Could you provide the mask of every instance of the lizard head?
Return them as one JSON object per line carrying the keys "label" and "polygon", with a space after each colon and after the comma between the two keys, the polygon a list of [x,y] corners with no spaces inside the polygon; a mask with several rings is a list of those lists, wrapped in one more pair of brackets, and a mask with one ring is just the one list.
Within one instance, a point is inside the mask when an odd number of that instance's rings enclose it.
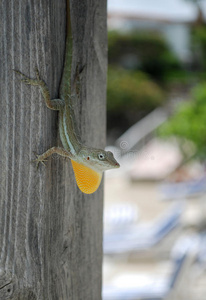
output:
{"label": "lizard head", "polygon": [[106,170],[120,167],[119,163],[115,159],[112,152],[93,148],[83,147],[78,154],[78,160],[71,160],[71,161],[75,175],[76,181],[79,188],[83,193],[90,194],[94,193],[98,188],[100,184],[102,177],[102,173]]}
{"label": "lizard head", "polygon": [[114,157],[112,152],[94,148],[90,148],[84,147],[84,148],[80,150],[79,156],[80,156],[82,160],[82,164],[99,172],[102,172],[111,169],[119,168],[120,166],[119,164]]}

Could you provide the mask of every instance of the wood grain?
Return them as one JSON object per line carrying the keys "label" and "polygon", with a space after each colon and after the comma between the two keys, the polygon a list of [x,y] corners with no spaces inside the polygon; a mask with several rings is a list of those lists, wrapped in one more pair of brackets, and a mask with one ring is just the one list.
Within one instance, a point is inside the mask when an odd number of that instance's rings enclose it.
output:
{"label": "wood grain", "polygon": [[[33,152],[42,153],[50,147],[59,144],[57,128],[57,113],[46,108],[38,88],[27,86],[20,82],[18,76],[11,69],[17,69],[33,77],[35,66],[39,67],[41,76],[46,82],[53,97],[57,97],[63,64],[65,40],[66,12],[66,1],[60,0],[30,0],[14,1],[0,0],[0,7],[0,120],[0,283],[0,299],[59,300],[97,300],[101,299],[102,228],[103,186],[93,195],[84,195],[77,189],[70,161],[59,157],[54,157],[38,170],[30,161],[35,158]],[[73,75],[77,64],[82,68],[81,79],[80,103],[75,103],[74,107],[82,140],[91,146],[104,147],[105,141],[105,114],[107,51],[106,16],[106,1],[96,0],[72,0],[72,22],[74,41]]]}

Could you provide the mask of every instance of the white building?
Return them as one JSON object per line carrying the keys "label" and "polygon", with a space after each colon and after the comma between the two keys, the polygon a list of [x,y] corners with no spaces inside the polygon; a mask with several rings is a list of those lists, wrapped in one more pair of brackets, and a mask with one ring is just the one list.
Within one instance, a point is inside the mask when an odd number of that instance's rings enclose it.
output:
{"label": "white building", "polygon": [[[190,24],[196,21],[199,13],[197,6],[189,0],[108,0],[108,29],[117,29],[126,31],[131,29],[150,30],[156,30],[162,33],[170,46],[179,58],[185,63],[189,62],[191,58],[190,41]],[[202,0],[200,4],[203,14],[206,18],[206,0]]]}

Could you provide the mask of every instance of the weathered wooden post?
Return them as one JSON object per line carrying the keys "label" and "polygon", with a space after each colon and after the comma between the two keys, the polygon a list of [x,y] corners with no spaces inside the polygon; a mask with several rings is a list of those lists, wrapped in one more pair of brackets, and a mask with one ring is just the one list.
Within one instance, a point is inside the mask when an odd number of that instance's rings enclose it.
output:
{"label": "weathered wooden post", "polygon": [[[40,93],[39,89],[22,84],[12,70],[17,69],[34,77],[34,68],[38,66],[42,77],[48,85],[52,97],[57,97],[64,57],[66,18],[66,0],[12,1],[0,0],[0,114],[0,269],[0,299],[39,300],[97,300],[101,299],[102,228],[103,188],[91,195],[81,194],[76,185],[70,161],[57,157],[48,160],[45,167],[41,166],[38,170],[31,160],[35,158],[33,151],[41,153],[50,147],[58,144],[57,121],[57,113],[47,109]],[[97,147],[104,147],[105,139],[105,116],[107,45],[106,22],[106,1],[96,0],[71,0],[71,9],[74,40],[74,68],[77,63],[84,68],[81,79],[81,101],[75,105],[75,112],[83,142]]]}

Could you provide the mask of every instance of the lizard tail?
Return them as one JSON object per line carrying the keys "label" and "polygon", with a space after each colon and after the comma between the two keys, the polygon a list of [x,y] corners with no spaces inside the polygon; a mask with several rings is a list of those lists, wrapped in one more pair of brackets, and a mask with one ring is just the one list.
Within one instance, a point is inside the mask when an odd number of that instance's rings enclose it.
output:
{"label": "lizard tail", "polygon": [[[72,38],[71,16],[70,0],[67,0],[67,6],[66,11],[67,9],[66,16],[67,21],[66,30],[66,45],[65,50],[64,67],[61,81],[60,90],[60,97],[63,98],[65,98],[65,95],[68,95],[67,97],[69,98],[69,95],[72,95],[71,94],[71,77],[72,57],[72,51],[73,47]],[[66,101],[64,102],[69,102],[69,99],[67,99],[63,99]]]}

